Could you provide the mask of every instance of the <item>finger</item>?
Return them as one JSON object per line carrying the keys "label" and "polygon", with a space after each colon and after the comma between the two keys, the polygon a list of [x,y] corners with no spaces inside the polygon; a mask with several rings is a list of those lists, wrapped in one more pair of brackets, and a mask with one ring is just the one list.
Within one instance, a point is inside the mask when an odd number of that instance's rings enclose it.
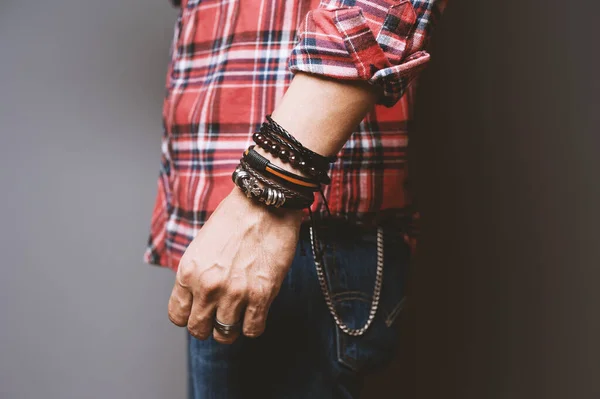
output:
{"label": "finger", "polygon": [[192,294],[185,288],[180,285],[178,281],[176,281],[171,294],[168,305],[168,311],[169,319],[176,325],[184,328],[187,324],[192,305]]}
{"label": "finger", "polygon": [[[220,300],[216,312],[216,317],[222,324],[233,325],[238,324],[241,322],[243,311],[245,304],[245,297],[243,289],[232,289],[230,288]],[[230,334],[225,334],[216,328],[213,329],[213,336],[216,341],[226,344],[231,344],[238,338],[241,330],[241,324]]]}
{"label": "finger", "polygon": [[190,316],[187,324],[189,333],[196,338],[202,340],[206,340],[210,335],[213,329],[213,326],[216,308],[216,303],[213,301],[208,301],[206,296],[195,295],[194,298]]}
{"label": "finger", "polygon": [[245,311],[243,322],[243,334],[248,337],[254,338],[260,336],[264,331],[266,327],[266,322],[268,311],[274,297],[266,296],[268,295],[254,294],[256,295],[251,295]]}

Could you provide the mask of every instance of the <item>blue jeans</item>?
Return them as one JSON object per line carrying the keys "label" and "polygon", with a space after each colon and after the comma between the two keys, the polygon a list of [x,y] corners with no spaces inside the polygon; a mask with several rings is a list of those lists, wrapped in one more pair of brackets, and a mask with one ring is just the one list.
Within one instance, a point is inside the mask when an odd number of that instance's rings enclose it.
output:
{"label": "blue jeans", "polygon": [[[315,398],[358,398],[366,374],[387,365],[393,358],[399,335],[398,323],[394,323],[402,307],[405,293],[405,277],[409,262],[410,250],[398,229],[384,228],[384,269],[380,304],[373,323],[363,336],[354,337],[346,334],[337,327],[325,303],[316,275],[307,226],[303,226],[294,261],[269,312],[265,333],[256,339],[242,336],[232,345],[219,344],[211,338],[202,341],[189,336],[189,365],[190,399],[244,399],[251,398],[272,399]],[[344,322],[352,328],[362,328],[369,314],[375,279],[377,234],[375,228],[365,228],[345,223],[328,223],[328,227],[319,228],[321,240],[327,244],[324,268],[334,303]]]}

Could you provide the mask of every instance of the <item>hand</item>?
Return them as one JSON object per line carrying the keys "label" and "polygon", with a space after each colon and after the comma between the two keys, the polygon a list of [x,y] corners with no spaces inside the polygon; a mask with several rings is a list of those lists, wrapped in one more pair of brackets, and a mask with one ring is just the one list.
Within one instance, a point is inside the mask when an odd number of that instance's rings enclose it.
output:
{"label": "hand", "polygon": [[192,335],[199,339],[207,339],[212,332],[216,341],[223,343],[233,343],[239,334],[225,336],[212,328],[215,314],[219,321],[226,324],[233,324],[243,319],[243,334],[249,337],[257,337],[264,331],[269,307],[276,296],[293,260],[298,239],[302,215],[302,211],[270,208],[249,199],[236,187],[220,204],[188,247],[180,262],[168,308],[170,321],[179,326],[186,326]]}

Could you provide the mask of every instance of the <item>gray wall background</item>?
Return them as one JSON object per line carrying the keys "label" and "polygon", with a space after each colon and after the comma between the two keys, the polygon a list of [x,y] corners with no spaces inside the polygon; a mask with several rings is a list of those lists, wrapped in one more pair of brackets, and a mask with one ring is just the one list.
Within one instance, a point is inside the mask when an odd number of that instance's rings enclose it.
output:
{"label": "gray wall background", "polygon": [[173,273],[143,264],[141,258],[148,231],[158,169],[161,126],[160,115],[168,51],[175,14],[166,0],[103,0],[1,1],[0,6],[0,173],[2,197],[0,211],[0,399],[135,398],[184,398],[186,387],[185,364],[185,338],[184,331],[171,326],[165,313]]}
{"label": "gray wall background", "polygon": [[[599,282],[600,122],[597,2],[571,3],[542,0],[489,2],[453,0],[435,37],[433,62],[422,79],[412,154],[423,218],[421,243],[399,359],[395,367],[371,380],[365,398],[596,398],[600,396]],[[165,315],[173,274],[141,263],[155,191],[159,152],[160,114],[168,47],[175,14],[165,0],[64,0],[0,1],[0,347],[0,399],[135,398],[185,398],[185,339],[183,331],[171,326]]]}

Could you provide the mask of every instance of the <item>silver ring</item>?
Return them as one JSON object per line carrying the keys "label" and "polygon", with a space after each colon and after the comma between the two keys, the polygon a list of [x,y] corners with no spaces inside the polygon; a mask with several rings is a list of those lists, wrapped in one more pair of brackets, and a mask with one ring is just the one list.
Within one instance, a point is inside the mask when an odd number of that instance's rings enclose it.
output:
{"label": "silver ring", "polygon": [[237,167],[232,176],[232,179],[235,184],[239,186],[239,179],[242,178],[244,179],[248,177],[249,175],[247,172],[240,167]]}
{"label": "silver ring", "polygon": [[267,198],[265,202],[266,205],[272,205],[273,201],[273,195],[274,193],[272,188],[268,187],[267,188]]}
{"label": "silver ring", "polygon": [[215,316],[214,321],[214,328],[218,331],[224,336],[228,336],[240,331],[241,330],[242,322],[241,320],[233,324],[227,324],[220,322]]}
{"label": "silver ring", "polygon": [[285,202],[286,198],[283,192],[279,192],[279,203],[278,201],[277,207],[281,207]]}

